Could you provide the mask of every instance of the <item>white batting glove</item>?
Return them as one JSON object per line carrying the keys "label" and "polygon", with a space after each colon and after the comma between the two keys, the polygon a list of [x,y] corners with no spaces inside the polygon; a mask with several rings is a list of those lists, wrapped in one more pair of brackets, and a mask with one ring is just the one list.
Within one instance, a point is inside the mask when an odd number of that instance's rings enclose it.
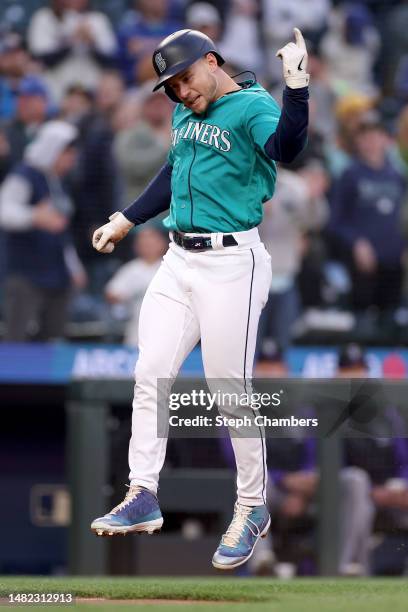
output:
{"label": "white batting glove", "polygon": [[281,58],[283,62],[283,73],[287,86],[293,89],[301,88],[307,86],[309,82],[310,75],[306,73],[308,55],[304,39],[301,32],[298,28],[294,28],[295,39],[295,43],[291,42],[286,45],[277,52],[276,56]]}
{"label": "white batting glove", "polygon": [[134,224],[127,219],[121,212],[114,212],[109,218],[110,221],[96,230],[93,235],[92,242],[94,248],[98,251],[104,253],[111,253],[114,249],[116,243],[123,239],[134,226]]}

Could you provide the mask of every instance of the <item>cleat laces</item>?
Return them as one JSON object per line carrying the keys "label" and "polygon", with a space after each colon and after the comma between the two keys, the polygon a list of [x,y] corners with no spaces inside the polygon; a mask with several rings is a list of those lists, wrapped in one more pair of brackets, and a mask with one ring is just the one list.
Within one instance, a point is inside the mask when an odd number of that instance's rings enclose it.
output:
{"label": "cleat laces", "polygon": [[142,487],[135,485],[131,486],[130,486],[128,491],[123,501],[113,508],[109,514],[115,514],[122,510],[136,498],[142,490]]}
{"label": "cleat laces", "polygon": [[252,507],[244,506],[236,503],[234,510],[234,515],[230,525],[229,526],[226,533],[222,537],[222,545],[233,547],[237,546],[243,533],[246,526],[252,534],[256,537],[260,536],[260,531],[256,523],[249,518],[249,515],[253,509]]}

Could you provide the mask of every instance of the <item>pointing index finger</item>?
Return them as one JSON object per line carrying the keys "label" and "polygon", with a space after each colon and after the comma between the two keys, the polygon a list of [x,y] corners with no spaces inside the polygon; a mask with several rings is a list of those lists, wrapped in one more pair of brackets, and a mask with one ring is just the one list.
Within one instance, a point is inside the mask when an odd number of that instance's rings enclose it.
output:
{"label": "pointing index finger", "polygon": [[297,46],[301,49],[306,50],[306,45],[303,36],[301,32],[298,28],[294,28],[294,32],[296,43]]}

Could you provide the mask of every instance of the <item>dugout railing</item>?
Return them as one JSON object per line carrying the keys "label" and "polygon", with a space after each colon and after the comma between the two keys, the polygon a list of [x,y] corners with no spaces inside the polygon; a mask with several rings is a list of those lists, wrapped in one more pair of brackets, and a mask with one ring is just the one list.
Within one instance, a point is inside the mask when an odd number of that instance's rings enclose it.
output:
{"label": "dugout railing", "polygon": [[[66,406],[67,424],[67,454],[68,476],[72,502],[72,512],[69,533],[69,572],[75,575],[102,575],[110,572],[109,556],[112,546],[108,538],[98,538],[91,533],[89,527],[90,519],[105,513],[110,501],[109,424],[112,404],[128,404],[133,392],[133,382],[126,380],[83,380],[71,384]],[[160,488],[160,500],[163,511],[207,512],[216,511],[223,515],[225,525],[230,519],[235,496],[234,474],[227,470],[181,470],[163,471]],[[337,575],[338,541],[338,515],[340,503],[339,480],[338,476],[341,463],[341,437],[336,435],[318,438],[318,461],[320,472],[317,524],[318,536],[317,550],[318,570],[321,576]],[[403,389],[388,380],[388,389],[392,389],[397,399],[403,397]],[[330,410],[324,408],[318,412],[321,423],[328,417]],[[343,387],[349,385],[350,381],[337,381]],[[314,382],[308,381],[308,388],[313,392]],[[160,537],[167,537],[164,532]]]}

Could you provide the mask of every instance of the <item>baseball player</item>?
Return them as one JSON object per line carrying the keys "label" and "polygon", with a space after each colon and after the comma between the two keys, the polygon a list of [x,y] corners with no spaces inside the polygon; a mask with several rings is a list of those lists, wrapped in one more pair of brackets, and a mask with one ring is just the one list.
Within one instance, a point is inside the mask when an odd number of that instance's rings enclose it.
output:
{"label": "baseball player", "polygon": [[[159,531],[163,522],[157,498],[159,474],[165,458],[166,439],[157,437],[157,379],[167,379],[169,391],[183,361],[200,338],[205,378],[240,380],[246,389],[250,385],[259,316],[267,299],[271,280],[271,259],[260,239],[257,228],[263,217],[263,203],[272,197],[276,178],[276,161],[291,162],[306,144],[308,117],[308,96],[307,51],[301,32],[295,28],[295,40],[277,52],[282,59],[285,82],[282,111],[268,92],[253,79],[237,82],[222,69],[224,61],[211,39],[198,31],[182,29],[164,39],[153,53],[153,64],[158,77],[154,90],[164,87],[166,93],[177,105],[173,113],[171,146],[166,164],[136,201],[122,211],[112,214],[108,223],[95,231],[92,244],[101,253],[111,253],[116,243],[125,237],[130,229],[170,208],[165,224],[170,231],[170,247],[144,298],[139,319],[139,357],[136,365],[131,438],[129,448],[130,486],[124,500],[107,514],[93,521],[90,529],[100,535]],[[250,438],[234,437],[232,441],[237,468],[237,499],[232,520],[213,557],[214,567],[229,570],[245,563],[250,557],[259,538],[267,534],[270,518],[265,502],[266,473],[264,431],[259,427],[259,435]]]}

